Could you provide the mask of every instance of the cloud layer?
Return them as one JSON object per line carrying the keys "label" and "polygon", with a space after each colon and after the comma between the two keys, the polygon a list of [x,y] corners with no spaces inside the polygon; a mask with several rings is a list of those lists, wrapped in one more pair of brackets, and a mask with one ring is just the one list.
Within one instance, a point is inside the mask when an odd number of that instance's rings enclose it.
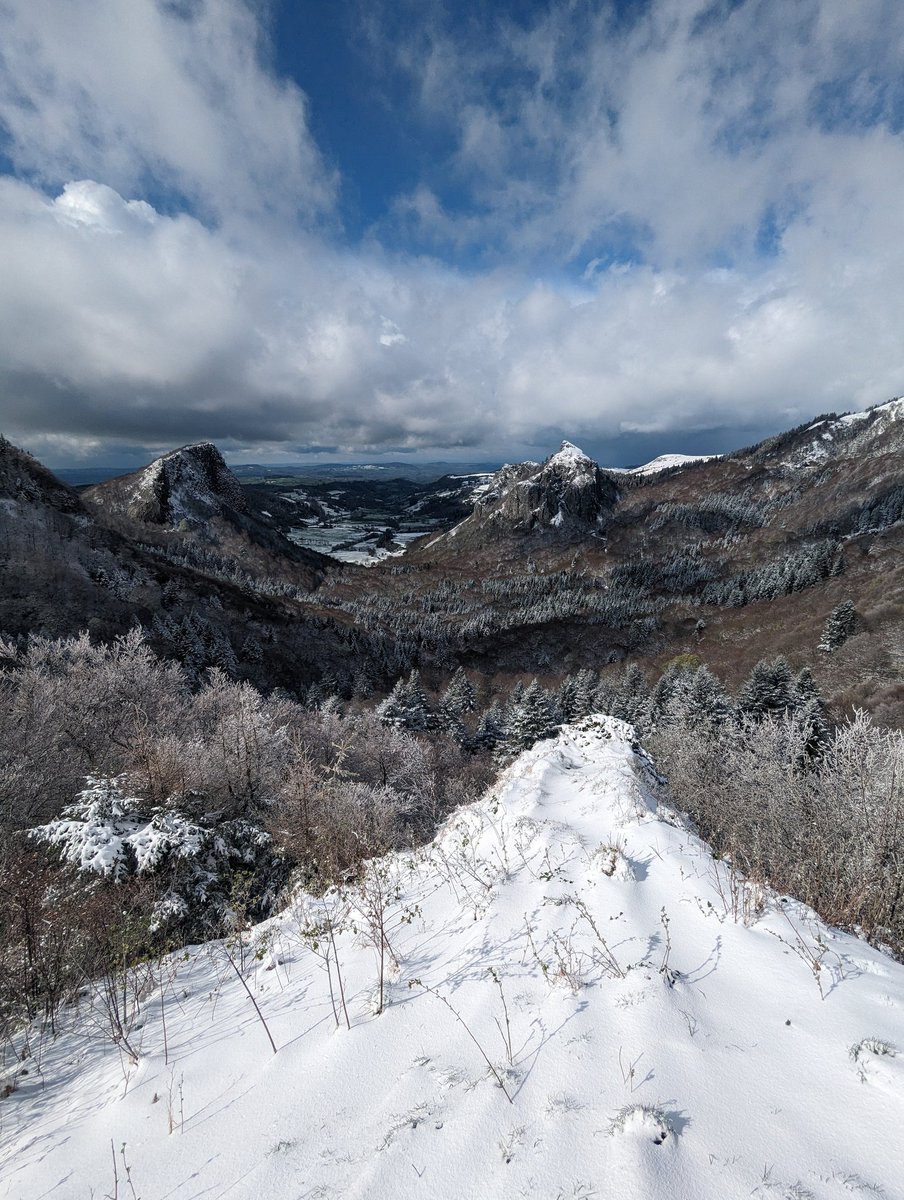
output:
{"label": "cloud layer", "polygon": [[858,407],[904,391],[904,155],[901,62],[904,10],[883,0],[719,3],[655,0],[628,22],[610,6],[545,5],[529,20],[449,23],[443,8],[368,8],[362,27],[363,70],[405,92],[404,115],[414,135],[445,146],[360,244],[348,243],[332,214],[344,181],[310,133],[311,98],[272,70],[261,12],[239,0],[133,0],[126,19],[114,0],[0,0],[0,116],[10,168],[0,185],[0,429],[56,462],[150,450],[210,437],[245,458],[312,452],[506,455],[564,432],[597,446],[630,446],[655,433],[670,450],[696,430],[744,441],[826,409]]}

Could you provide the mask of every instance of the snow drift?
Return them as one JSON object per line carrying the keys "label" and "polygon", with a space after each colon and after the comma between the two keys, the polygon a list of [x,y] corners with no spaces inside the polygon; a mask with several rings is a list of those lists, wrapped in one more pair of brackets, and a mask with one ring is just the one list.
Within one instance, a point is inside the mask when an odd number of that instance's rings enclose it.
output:
{"label": "snow drift", "polygon": [[111,1033],[102,990],[67,1015],[56,1040],[32,1030],[27,1068],[1,1105],[0,1196],[18,1200],[115,1195],[157,1200],[196,1197],[378,1197],[590,1199],[898,1196],[904,1173],[904,1045],[901,1033],[904,968],[854,937],[826,928],[797,903],[744,883],[651,794],[649,768],[632,747],[631,728],[611,718],[594,717],[521,755],[484,800],[454,815],[427,848],[371,862],[360,883],[319,899],[299,893],[284,914],[231,939],[194,948],[136,976],[137,1002],[125,1005],[130,1052]]}

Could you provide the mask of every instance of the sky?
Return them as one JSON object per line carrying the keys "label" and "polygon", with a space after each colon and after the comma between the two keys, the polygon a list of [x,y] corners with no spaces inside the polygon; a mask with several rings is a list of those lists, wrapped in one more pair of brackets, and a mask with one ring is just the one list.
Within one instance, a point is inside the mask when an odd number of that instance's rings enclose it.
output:
{"label": "sky", "polygon": [[904,5],[892,0],[571,0],[557,3],[385,0],[0,0],[0,432],[51,465],[136,464],[177,445],[210,438],[235,462],[408,459],[465,461],[544,456],[565,436],[610,466],[639,462],[663,452],[722,452],[828,411],[860,409],[904,392]]}

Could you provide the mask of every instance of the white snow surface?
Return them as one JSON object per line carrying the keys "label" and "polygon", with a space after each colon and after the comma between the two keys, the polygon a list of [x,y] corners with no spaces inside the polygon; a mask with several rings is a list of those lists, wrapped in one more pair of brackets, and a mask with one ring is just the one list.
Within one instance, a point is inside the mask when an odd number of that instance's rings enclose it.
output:
{"label": "white snow surface", "polygon": [[798,903],[745,887],[674,814],[653,802],[627,725],[596,716],[521,755],[485,799],[453,815],[428,847],[371,863],[389,895],[386,917],[391,948],[386,1008],[375,1016],[376,957],[360,911],[337,942],[352,1029],[335,1027],[324,966],[300,933],[327,903],[299,893],[287,911],[246,934],[244,977],[279,1048],[276,1054],[219,942],[174,958],[146,994],[130,1038],[140,1053],[134,1066],[83,1012],[66,1016],[58,1038],[31,1036],[39,1062],[0,1105],[0,1197],[26,1200],[114,1196],[113,1156],[118,1159],[118,1195],[150,1200],[342,1198],[700,1200],[764,1197],[832,1200],[904,1194],[904,967],[852,936],[828,929]]}
{"label": "white snow surface", "polygon": [[839,433],[861,424],[865,426],[864,432],[873,431],[881,433],[887,430],[891,424],[904,419],[904,397],[899,397],[871,408],[845,414],[830,421],[819,420],[808,427],[808,432],[824,429],[813,440],[793,452],[783,465],[794,468],[813,466],[833,455],[833,447],[824,443],[833,443]]}
{"label": "white snow surface", "polygon": [[721,457],[721,455],[690,455],[673,453],[661,455],[648,463],[634,468],[606,468],[609,472],[627,473],[640,476],[650,475],[669,468],[709,461]]}
{"label": "white snow surface", "polygon": [[578,466],[585,467],[589,465],[594,466],[593,460],[580,449],[569,441],[563,440],[560,449],[546,460],[543,467],[556,466],[564,466],[569,467]]}
{"label": "white snow surface", "polygon": [[851,424],[861,421],[876,413],[882,418],[896,420],[904,418],[904,397],[898,397],[869,409],[846,414],[839,418],[836,423],[844,425]]}

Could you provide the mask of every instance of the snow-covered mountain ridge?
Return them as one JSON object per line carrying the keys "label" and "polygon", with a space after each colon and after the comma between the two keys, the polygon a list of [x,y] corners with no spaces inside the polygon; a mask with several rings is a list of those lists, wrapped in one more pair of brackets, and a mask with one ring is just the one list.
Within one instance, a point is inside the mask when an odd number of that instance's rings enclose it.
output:
{"label": "snow-covered mountain ridge", "polygon": [[607,468],[607,470],[639,476],[654,475],[661,471],[707,462],[722,456],[717,455],[691,455],[675,453],[661,455],[649,462],[640,466],[632,468]]}
{"label": "snow-covered mountain ridge", "polygon": [[[320,899],[300,893],[285,913],[229,942],[198,947],[145,974],[139,1011],[123,1013],[137,1062],[103,1030],[110,1025],[101,999],[63,1018],[68,1027],[56,1040],[32,1036],[33,1067],[1,1105],[0,1196],[10,1200],[131,1194],[124,1174],[144,1200],[198,1197],[423,1197],[474,1200],[495,1197],[727,1200],[743,1197],[898,1197],[904,1173],[904,1060],[900,1030],[904,968],[856,938],[827,929],[797,904],[744,885],[668,810],[657,806],[629,727],[611,718],[592,718],[521,755],[484,800],[452,815],[430,846],[371,862],[360,885]],[[338,959],[327,976],[328,916],[334,924]],[[383,1011],[379,1002],[380,925],[385,933]]]}
{"label": "snow-covered mountain ridge", "polygon": [[784,465],[798,469],[818,466],[831,459],[850,457],[862,457],[876,452],[899,451],[904,450],[904,398],[896,398],[868,409],[820,419],[803,429],[799,438],[784,457]]}

